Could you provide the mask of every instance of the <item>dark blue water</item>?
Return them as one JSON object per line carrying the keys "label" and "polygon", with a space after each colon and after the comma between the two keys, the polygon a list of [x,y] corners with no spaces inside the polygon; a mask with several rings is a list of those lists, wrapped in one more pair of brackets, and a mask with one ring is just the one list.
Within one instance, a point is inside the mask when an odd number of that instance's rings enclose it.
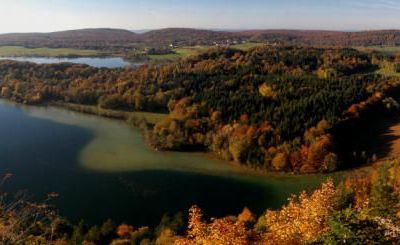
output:
{"label": "dark blue water", "polygon": [[198,204],[209,216],[219,216],[239,213],[245,205],[260,215],[266,208],[277,207],[284,203],[290,194],[318,185],[324,177],[320,176],[278,176],[244,174],[225,163],[196,154],[180,153],[165,153],[154,152],[146,148],[139,132],[131,129],[121,122],[71,112],[59,109],[40,107],[23,107],[0,101],[0,174],[13,173],[14,175],[2,188],[14,193],[20,190],[26,190],[33,200],[44,200],[48,192],[58,192],[60,196],[54,203],[61,215],[75,222],[83,219],[91,224],[102,222],[110,217],[117,222],[128,222],[134,225],[156,225],[164,213],[174,214],[180,211],[186,212],[191,205]]}

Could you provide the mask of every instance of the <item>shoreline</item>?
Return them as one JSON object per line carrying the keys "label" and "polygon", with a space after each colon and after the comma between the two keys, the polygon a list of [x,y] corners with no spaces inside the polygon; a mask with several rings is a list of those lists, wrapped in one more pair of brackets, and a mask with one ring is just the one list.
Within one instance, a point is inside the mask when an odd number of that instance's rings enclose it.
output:
{"label": "shoreline", "polygon": [[[62,102],[49,102],[33,105],[23,104],[10,100],[4,98],[0,98],[5,101],[17,104],[29,106],[34,106],[53,107],[71,111],[100,117],[115,120],[121,121],[128,124],[130,126],[140,130],[144,139],[146,146],[152,150],[157,152],[158,150],[149,143],[145,136],[147,130],[151,129],[151,127],[154,123],[169,114],[147,112],[123,111],[109,109],[105,109],[92,105],[84,105]],[[201,154],[210,159],[217,159],[225,162],[225,163],[239,172],[245,174],[249,174],[254,176],[279,178],[292,177],[317,176],[336,177],[344,177],[357,171],[367,171],[386,160],[382,159],[374,163],[369,164],[350,169],[339,170],[328,173],[307,173],[285,172],[279,172],[262,170],[245,164],[241,164],[233,161],[225,160],[219,157],[215,153],[208,151],[199,151],[195,153]],[[145,115],[158,115],[158,118],[153,118],[149,122]],[[140,125],[145,122],[148,128],[144,128]],[[175,152],[173,151],[161,151],[164,152]]]}
{"label": "shoreline", "polygon": [[[298,177],[322,175],[327,177],[332,176],[346,176],[355,172],[356,171],[366,171],[390,159],[378,159],[376,162],[359,166],[355,168],[337,170],[333,172],[323,173],[308,173],[286,172],[280,172],[264,170],[236,162],[223,159],[216,154],[209,151],[199,151],[198,153],[204,154],[207,158],[220,160],[226,162],[226,164],[233,168],[238,169],[241,173],[267,177]],[[129,122],[130,117],[136,113],[145,114],[155,114],[151,112],[131,112],[100,108],[97,106],[83,105],[61,102],[50,102],[42,105],[46,106],[52,106],[56,107],[81,113],[88,114],[110,119],[124,121],[129,125],[139,129],[145,134],[140,126]],[[151,145],[144,136],[146,145],[153,151],[160,151]],[[144,119],[148,124],[149,122],[144,118],[135,118],[139,120]],[[162,151],[165,152],[175,152],[173,151]]]}

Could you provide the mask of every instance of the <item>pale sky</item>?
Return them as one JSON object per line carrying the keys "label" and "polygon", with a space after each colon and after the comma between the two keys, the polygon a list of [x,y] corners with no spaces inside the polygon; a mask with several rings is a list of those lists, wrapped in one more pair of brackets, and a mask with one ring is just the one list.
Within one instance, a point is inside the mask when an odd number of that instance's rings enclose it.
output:
{"label": "pale sky", "polygon": [[0,0],[0,33],[19,32],[45,32],[84,28],[93,28],[104,27],[130,29],[152,29],[170,27],[215,28],[222,29],[313,29],[346,30],[395,29],[400,29],[400,0]]}

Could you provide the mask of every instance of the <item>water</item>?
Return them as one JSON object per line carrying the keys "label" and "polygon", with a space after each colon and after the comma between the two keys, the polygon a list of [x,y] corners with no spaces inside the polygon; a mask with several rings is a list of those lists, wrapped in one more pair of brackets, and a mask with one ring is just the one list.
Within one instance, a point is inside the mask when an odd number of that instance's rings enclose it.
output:
{"label": "water", "polygon": [[107,57],[103,58],[97,57],[90,57],[68,58],[44,57],[0,57],[0,60],[11,60],[23,62],[30,62],[40,64],[45,64],[64,63],[64,62],[68,63],[85,64],[93,67],[104,68],[112,68],[129,67],[133,67],[142,65],[142,63],[132,63],[124,60],[124,59],[117,57]]}
{"label": "water", "polygon": [[239,168],[201,153],[165,153],[152,151],[146,147],[139,131],[131,128],[122,122],[50,107],[38,107],[22,106],[0,100],[0,173],[13,172],[14,176],[3,188],[13,191],[26,189],[32,198],[38,200],[44,199],[48,192],[57,192],[61,196],[54,202],[60,214],[75,222],[83,219],[91,224],[100,223],[109,217],[118,222],[128,222],[134,225],[156,225],[164,213],[174,214],[180,211],[186,212],[191,205],[197,204],[210,216],[220,216],[239,213],[245,205],[259,215],[267,208],[275,208],[285,203],[290,194],[317,186],[327,176],[319,175],[302,176],[280,175],[263,175],[246,172]]}

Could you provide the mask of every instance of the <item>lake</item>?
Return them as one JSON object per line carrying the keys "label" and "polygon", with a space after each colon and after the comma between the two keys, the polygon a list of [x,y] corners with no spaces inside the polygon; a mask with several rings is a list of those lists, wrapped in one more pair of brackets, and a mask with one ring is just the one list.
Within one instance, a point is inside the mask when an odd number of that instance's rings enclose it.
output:
{"label": "lake", "polygon": [[26,190],[34,200],[43,200],[48,192],[56,192],[61,195],[53,202],[61,215],[74,222],[83,219],[90,224],[99,223],[110,217],[117,222],[128,222],[134,225],[156,225],[164,213],[174,214],[181,211],[186,214],[190,206],[197,204],[211,217],[237,214],[246,206],[259,215],[267,208],[275,208],[285,203],[290,194],[318,186],[327,177],[323,175],[302,176],[270,174],[255,174],[201,153],[157,152],[150,149],[144,144],[140,131],[130,127],[124,122],[69,111],[52,107],[40,107],[24,106],[0,100],[0,174],[13,173],[14,175],[2,188],[9,191]]}
{"label": "lake", "polygon": [[132,63],[124,60],[124,59],[117,57],[89,57],[67,58],[45,57],[0,57],[0,60],[11,60],[23,62],[30,62],[40,64],[68,63],[85,64],[93,67],[104,68],[112,68],[129,67],[133,67],[142,65],[144,63]]}

